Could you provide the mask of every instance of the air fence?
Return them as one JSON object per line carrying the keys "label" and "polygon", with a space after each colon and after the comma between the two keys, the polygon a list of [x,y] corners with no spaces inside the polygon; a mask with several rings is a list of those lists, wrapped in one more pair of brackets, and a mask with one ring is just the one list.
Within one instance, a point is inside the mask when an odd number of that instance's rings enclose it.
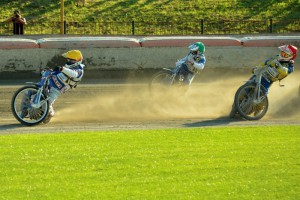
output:
{"label": "air fence", "polygon": [[164,67],[168,67],[173,68],[177,59],[185,56],[188,51],[187,46],[197,41],[202,41],[206,46],[206,51],[205,53],[207,60],[206,68],[215,69],[213,68],[228,69],[226,68],[246,69],[255,66],[260,63],[268,57],[276,55],[278,51],[277,47],[283,44],[291,44],[300,47],[300,36],[268,36],[236,38],[234,37],[209,37],[191,36],[187,37],[179,36],[161,36],[159,37],[63,37],[32,39],[25,39],[13,37],[0,38],[0,53],[3,57],[0,61],[0,77],[3,78],[15,77],[21,74],[32,76],[38,72],[38,66],[44,66],[53,67],[63,64],[64,60],[61,54],[71,49],[77,49],[81,50],[84,56],[84,62],[87,66],[86,72],[87,78],[101,78],[102,72],[119,72],[129,70],[135,72],[152,69],[160,69]]}

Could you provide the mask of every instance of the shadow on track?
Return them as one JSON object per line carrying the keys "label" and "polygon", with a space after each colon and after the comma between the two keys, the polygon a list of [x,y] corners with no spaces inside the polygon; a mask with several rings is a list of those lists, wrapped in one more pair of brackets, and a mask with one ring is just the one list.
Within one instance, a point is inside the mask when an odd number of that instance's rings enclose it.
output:
{"label": "shadow on track", "polygon": [[11,132],[12,130],[17,131],[17,129],[22,128],[25,126],[21,124],[7,124],[5,125],[0,125],[0,134],[6,134],[6,131]]}
{"label": "shadow on track", "polygon": [[226,125],[226,126],[232,123],[236,122],[245,121],[245,120],[241,118],[237,118],[233,119],[226,116],[227,117],[223,116],[215,119],[206,120],[197,122],[190,123],[187,123],[183,124],[183,126],[188,127],[200,127],[217,126],[222,126]]}

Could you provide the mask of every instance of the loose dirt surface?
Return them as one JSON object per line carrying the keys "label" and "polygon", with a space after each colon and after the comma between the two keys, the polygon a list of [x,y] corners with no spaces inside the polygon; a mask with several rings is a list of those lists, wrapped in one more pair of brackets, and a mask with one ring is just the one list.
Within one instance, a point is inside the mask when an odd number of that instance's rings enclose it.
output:
{"label": "loose dirt surface", "polygon": [[218,74],[214,75],[203,72],[194,82],[187,93],[178,90],[159,96],[154,96],[149,94],[147,81],[109,81],[89,80],[82,83],[74,90],[68,92],[60,97],[55,104],[56,115],[49,124],[30,127],[23,126],[14,118],[10,111],[11,97],[16,90],[21,87],[23,83],[11,84],[15,81],[0,81],[0,134],[31,133],[48,133],[52,132],[59,133],[63,132],[120,130],[139,129],[189,128],[201,128],[219,126],[253,126],[276,125],[288,125],[295,124],[300,125],[300,120],[299,73],[294,74],[281,82],[287,86],[281,87],[276,83],[272,85],[269,95],[269,110],[266,116],[262,119],[258,121],[248,121],[240,119],[232,119],[228,118],[235,92],[240,85],[249,78],[250,74],[245,75],[241,74],[235,75],[231,72],[222,75]]}

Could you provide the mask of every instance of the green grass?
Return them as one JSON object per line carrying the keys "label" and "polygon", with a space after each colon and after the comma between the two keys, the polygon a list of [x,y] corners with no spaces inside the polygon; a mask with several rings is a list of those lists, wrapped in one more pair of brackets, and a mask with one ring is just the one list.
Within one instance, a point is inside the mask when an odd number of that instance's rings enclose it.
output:
{"label": "green grass", "polygon": [[218,128],[205,128],[166,130],[140,130],[101,132],[64,133],[56,134],[30,134],[0,135],[0,199],[135,199],[269,199],[300,199],[300,175],[299,154],[300,150],[299,139],[300,126],[273,126],[271,127],[240,127]]}
{"label": "green grass", "polygon": [[[142,31],[137,30],[135,34],[159,34],[199,34],[200,21],[204,18],[205,26],[205,34],[219,34],[221,21],[225,20],[225,31],[237,34],[242,33],[246,33],[267,32],[265,23],[268,23],[269,18],[273,18],[274,26],[274,32],[281,32],[286,28],[288,32],[299,32],[300,5],[299,0],[212,0],[109,0],[88,0],[85,6],[76,6],[75,0],[65,0],[65,20],[68,22],[76,22],[74,27],[77,31],[76,33],[73,29],[72,33],[91,34],[118,34],[116,35],[130,34],[130,23],[135,21]],[[2,21],[11,15],[13,10],[19,9],[27,19],[28,23],[26,30],[26,34],[49,33],[55,33],[59,32],[60,9],[60,0],[29,0],[25,1],[21,0],[0,0],[0,21]],[[226,20],[262,20],[261,24],[257,25],[253,28],[254,24],[250,22],[239,22],[233,21],[229,22]],[[157,22],[155,21],[164,22],[159,24],[147,24],[147,22]],[[168,31],[168,26],[172,26],[174,30]],[[108,24],[112,22],[119,22],[123,24]],[[81,23],[84,23],[85,28],[83,28]],[[57,31],[50,28],[56,27]],[[57,22],[57,24],[49,23],[50,22]],[[93,26],[100,26],[100,28],[96,28]],[[295,17],[299,21],[294,21]],[[73,27],[72,23],[68,26]],[[114,30],[117,25],[117,31]],[[123,23],[129,23],[128,25]]]}
{"label": "green grass", "polygon": [[[205,19],[213,19],[217,18],[224,19],[240,19],[246,18],[257,19],[274,17],[287,18],[292,16],[300,18],[299,7],[300,9],[299,0],[287,0],[283,1],[273,0],[264,1],[258,0],[196,0],[192,1],[188,0],[115,0],[111,1],[103,0],[87,0],[86,6],[76,6],[75,0],[65,0],[65,11],[67,21],[108,21],[115,20],[119,21],[130,20],[137,20],[141,21],[145,20],[166,21],[173,20],[178,21],[183,20],[187,21]],[[0,16],[10,15],[14,9],[20,9],[28,19],[37,20],[41,18],[43,19],[58,20],[60,11],[60,0],[46,0],[38,1],[30,0],[24,1],[20,0],[16,1],[6,0],[2,0],[0,4],[1,6]]]}

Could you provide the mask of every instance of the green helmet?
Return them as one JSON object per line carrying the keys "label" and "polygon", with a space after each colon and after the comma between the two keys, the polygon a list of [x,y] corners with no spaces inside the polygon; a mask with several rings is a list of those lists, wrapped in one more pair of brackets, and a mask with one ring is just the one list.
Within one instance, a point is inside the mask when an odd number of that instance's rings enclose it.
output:
{"label": "green helmet", "polygon": [[204,53],[205,51],[205,45],[201,42],[197,42],[189,46],[190,51],[198,51],[198,49],[200,53]]}

